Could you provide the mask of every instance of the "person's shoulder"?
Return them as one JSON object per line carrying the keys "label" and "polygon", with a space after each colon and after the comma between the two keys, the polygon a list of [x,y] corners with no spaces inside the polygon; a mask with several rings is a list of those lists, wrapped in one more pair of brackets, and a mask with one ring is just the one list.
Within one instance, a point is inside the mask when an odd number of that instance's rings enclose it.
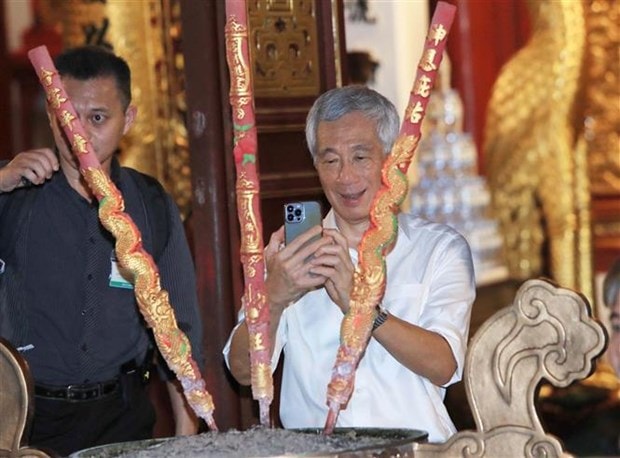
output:
{"label": "person's shoulder", "polygon": [[150,175],[130,167],[123,166],[121,169],[122,176],[126,177],[129,176],[143,194],[152,198],[161,198],[167,201],[173,199],[169,193],[158,179]]}
{"label": "person's shoulder", "polygon": [[410,240],[418,242],[423,241],[431,242],[432,240],[438,241],[442,240],[447,241],[454,241],[458,243],[467,243],[464,237],[454,228],[443,223],[435,222],[413,214],[405,212],[401,212],[398,217],[399,228]]}
{"label": "person's shoulder", "polygon": [[135,180],[143,180],[147,184],[159,188],[164,189],[163,185],[159,181],[158,179],[150,175],[133,168],[125,166],[120,167],[120,169],[123,174],[131,176]]}

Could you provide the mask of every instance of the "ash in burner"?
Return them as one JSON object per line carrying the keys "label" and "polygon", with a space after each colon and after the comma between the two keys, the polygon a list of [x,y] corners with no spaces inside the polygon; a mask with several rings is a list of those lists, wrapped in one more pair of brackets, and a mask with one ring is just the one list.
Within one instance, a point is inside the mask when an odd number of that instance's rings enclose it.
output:
{"label": "ash in burner", "polygon": [[113,444],[90,449],[71,455],[71,458],[181,458],[247,458],[270,457],[286,455],[322,455],[368,448],[382,448],[399,443],[410,443],[416,440],[425,439],[426,434],[413,430],[373,429],[359,430],[354,428],[338,430],[331,436],[322,435],[320,430],[289,430],[257,427],[245,431],[209,432],[192,436]]}

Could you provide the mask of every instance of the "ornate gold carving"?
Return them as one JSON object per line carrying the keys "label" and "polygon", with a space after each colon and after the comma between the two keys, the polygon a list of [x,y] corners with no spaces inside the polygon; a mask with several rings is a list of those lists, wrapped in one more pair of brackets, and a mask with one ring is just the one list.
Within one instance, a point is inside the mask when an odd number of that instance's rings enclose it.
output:
{"label": "ornate gold carving", "polygon": [[231,95],[239,97],[246,97],[250,95],[251,87],[251,76],[249,63],[245,61],[242,50],[243,41],[248,38],[248,34],[247,30],[243,25],[238,23],[234,17],[229,23],[230,29],[229,41],[231,49],[232,62],[230,71],[235,73],[235,78],[231,80]]}
{"label": "ornate gold carving", "polygon": [[[391,248],[396,238],[398,208],[408,189],[407,178],[401,169],[406,169],[412,158],[420,136],[401,134],[395,143],[382,168],[382,178],[384,186],[378,191],[370,211],[371,225],[364,235],[359,250],[359,263],[355,270],[348,311],[343,318],[341,325],[341,344],[338,350],[332,378],[328,386],[328,403],[332,412],[334,404],[344,405],[350,398],[353,386],[354,372],[370,335],[373,320],[375,316],[374,306],[379,303],[384,292],[386,283],[385,257]],[[330,412],[327,424],[331,423],[332,416]]]}
{"label": "ornate gold carving", "polygon": [[288,97],[317,95],[320,89],[320,76],[318,72],[319,58],[315,0],[266,0],[264,1],[248,2],[248,14],[250,34],[250,45],[251,61],[253,65],[254,90],[255,96],[270,97]]}
{"label": "ornate gold carving", "polygon": [[[240,172],[236,185],[238,210],[242,216],[240,219],[246,226],[241,232],[241,248],[240,250],[242,255],[255,255],[262,252],[261,241],[261,237],[258,229],[259,225],[254,210],[255,206],[254,204],[255,200],[259,199],[258,191],[255,183],[248,179],[245,172]],[[256,274],[252,266],[251,267],[252,277]]]}
{"label": "ornate gold carving", "polygon": [[620,109],[618,105],[620,100],[620,60],[618,54],[620,46],[620,34],[617,27],[620,22],[620,2],[613,0],[590,0],[586,2],[587,26],[587,52],[585,72],[586,108],[585,132],[588,150],[587,154],[591,192],[596,195],[620,194]]}
{"label": "ornate gold carving", "polygon": [[234,111],[233,115],[240,120],[245,117],[245,106],[252,102],[250,95],[252,86],[251,72],[249,63],[245,61],[242,48],[243,44],[248,38],[248,32],[245,26],[238,23],[234,17],[229,23],[229,43],[231,59],[230,72],[234,73],[235,77],[231,79],[231,85],[230,89],[234,102]]}
{"label": "ornate gold carving", "polygon": [[[400,134],[392,148],[391,154],[387,155],[382,166],[381,175],[382,185],[374,197],[369,214],[369,226],[364,233],[358,247],[359,259],[354,274],[349,303],[349,309],[342,320],[340,332],[341,339],[327,391],[327,402],[329,409],[324,431],[327,435],[332,433],[341,407],[347,403],[351,396],[357,367],[362,356],[371,333],[373,320],[376,315],[375,308],[383,296],[386,285],[386,257],[395,243],[398,226],[397,214],[408,190],[407,178],[405,174],[411,161],[420,137],[420,125],[408,123],[409,115],[401,127]],[[418,66],[408,106],[416,106],[418,101],[425,107],[430,90],[437,72],[425,70],[423,61]],[[448,30],[454,17],[456,7],[440,1],[432,19],[430,30],[436,30],[438,25],[447,24]],[[439,64],[445,44],[439,40],[435,42]],[[432,47],[433,40],[426,40],[423,55],[429,55],[426,51]]]}
{"label": "ornate gold carving", "polygon": [[191,356],[191,345],[186,335],[179,329],[167,292],[161,288],[159,273],[151,256],[143,250],[141,234],[129,215],[124,212],[124,201],[119,190],[101,168],[89,168],[82,171],[86,180],[94,194],[99,197],[99,217],[102,224],[115,238],[115,251],[121,266],[132,273],[135,294],[140,311],[147,325],[152,329],[155,340],[162,355],[181,383],[187,400],[198,416],[204,419],[212,430],[217,430],[213,417],[214,406],[211,396],[205,389],[205,383],[196,364]]}
{"label": "ornate gold carving", "polygon": [[600,222],[593,225],[594,229],[593,231],[596,236],[604,237],[609,236],[616,235],[620,234],[620,222]]}
{"label": "ornate gold carving", "polygon": [[[535,25],[532,38],[504,67],[496,82],[488,109],[484,147],[495,214],[499,217],[504,235],[507,263],[512,276],[523,279],[542,274],[550,275],[562,285],[577,289],[592,298],[592,272],[591,263],[588,180],[583,166],[585,151],[577,129],[573,125],[573,112],[577,97],[584,53],[586,32],[582,2],[546,0],[528,3]],[[545,270],[543,247],[546,238],[549,243],[549,267]]]}
{"label": "ornate gold carving", "polygon": [[[341,31],[339,26],[332,26],[333,36],[333,51],[335,58],[336,87],[339,87],[343,85],[342,69],[344,66],[341,60],[341,43],[342,39],[340,33]],[[333,1],[331,3],[331,10],[332,24],[341,24],[341,13],[339,9],[339,2]]]}
{"label": "ornate gold carving", "polygon": [[257,135],[254,113],[252,74],[249,65],[250,60],[248,38],[246,31],[248,22],[245,2],[226,2],[227,21],[225,26],[226,54],[231,84],[229,99],[233,109],[234,143],[233,153],[237,177],[236,183],[238,216],[241,227],[241,260],[244,272],[245,289],[242,301],[245,312],[250,344],[250,366],[253,399],[258,400],[260,421],[264,427],[270,424],[269,407],[273,398],[273,386],[270,369],[266,369],[270,364],[269,320],[270,316],[266,300],[264,280],[265,276],[259,196],[259,180],[257,166]]}

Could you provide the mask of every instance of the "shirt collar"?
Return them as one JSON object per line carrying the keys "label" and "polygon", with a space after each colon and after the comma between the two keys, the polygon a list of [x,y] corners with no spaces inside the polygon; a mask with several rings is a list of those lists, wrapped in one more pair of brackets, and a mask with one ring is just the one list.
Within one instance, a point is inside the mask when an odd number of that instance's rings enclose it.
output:
{"label": "shirt collar", "polygon": [[[407,218],[407,215],[403,212],[398,213],[398,222],[399,220],[398,229],[398,237],[403,236],[407,238],[407,239],[411,239],[411,229],[408,224],[401,224],[400,222],[402,218]],[[323,227],[329,229],[335,229],[339,230],[336,222],[335,213],[332,207],[329,211],[323,221]]]}
{"label": "shirt collar", "polygon": [[111,162],[110,175],[111,179],[114,183],[118,185],[120,183],[121,177],[121,167],[116,155],[112,158]]}

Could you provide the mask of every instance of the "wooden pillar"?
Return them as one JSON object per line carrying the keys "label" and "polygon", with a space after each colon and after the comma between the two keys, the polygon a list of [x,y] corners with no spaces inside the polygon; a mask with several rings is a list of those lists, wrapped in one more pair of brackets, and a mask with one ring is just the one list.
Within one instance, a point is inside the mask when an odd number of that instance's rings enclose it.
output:
{"label": "wooden pillar", "polygon": [[11,67],[7,47],[7,42],[5,22],[5,5],[4,2],[0,5],[0,22],[3,26],[0,35],[0,129],[0,136],[3,140],[0,143],[0,160],[6,159],[10,159],[12,155],[12,131],[10,113],[10,75]]}

